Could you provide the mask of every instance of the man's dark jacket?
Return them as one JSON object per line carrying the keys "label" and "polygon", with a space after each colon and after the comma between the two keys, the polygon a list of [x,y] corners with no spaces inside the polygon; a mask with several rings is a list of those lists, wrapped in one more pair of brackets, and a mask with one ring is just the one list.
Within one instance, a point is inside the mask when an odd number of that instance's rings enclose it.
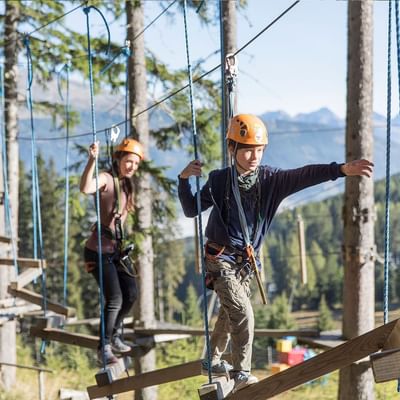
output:
{"label": "man's dark jacket", "polygon": [[[261,221],[253,239],[253,246],[257,254],[280,203],[288,196],[305,188],[330,180],[345,176],[340,170],[340,165],[336,163],[327,164],[309,165],[297,169],[281,170],[265,165],[259,167],[259,183],[261,187],[260,210]],[[201,190],[201,210],[204,211],[213,205],[208,221],[205,233],[208,240],[227,246],[233,247],[228,232],[228,224],[240,222],[226,220],[227,199],[233,195],[230,183],[230,173],[229,168],[211,171],[208,180]],[[192,194],[188,179],[179,178],[178,193],[183,210],[186,217],[194,217],[198,215],[196,196]]]}

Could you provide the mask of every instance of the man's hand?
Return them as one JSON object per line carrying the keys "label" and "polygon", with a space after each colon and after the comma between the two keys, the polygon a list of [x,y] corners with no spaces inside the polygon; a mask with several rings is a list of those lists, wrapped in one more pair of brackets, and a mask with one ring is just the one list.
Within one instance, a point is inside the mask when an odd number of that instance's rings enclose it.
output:
{"label": "man's hand", "polygon": [[356,160],[346,163],[341,166],[341,172],[345,174],[347,176],[362,176],[371,177],[373,170],[374,164],[367,160],[363,159],[359,160]]}
{"label": "man's hand", "polygon": [[183,169],[179,176],[183,179],[187,179],[191,176],[201,176],[201,172],[202,164],[199,160],[193,160]]}

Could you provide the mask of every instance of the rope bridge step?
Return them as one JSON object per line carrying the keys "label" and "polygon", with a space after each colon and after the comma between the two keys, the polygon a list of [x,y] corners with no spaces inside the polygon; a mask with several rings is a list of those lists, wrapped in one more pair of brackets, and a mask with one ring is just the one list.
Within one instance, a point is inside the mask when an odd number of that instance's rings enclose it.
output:
{"label": "rope bridge step", "polygon": [[[23,288],[19,289],[16,288],[15,285],[10,284],[7,289],[9,294],[15,297],[21,298],[29,302],[37,305],[42,306],[43,302],[43,296],[36,293]],[[69,307],[65,307],[60,304],[48,301],[47,302],[47,309],[59,314],[64,315],[67,317],[73,317],[76,313],[75,309]]]}

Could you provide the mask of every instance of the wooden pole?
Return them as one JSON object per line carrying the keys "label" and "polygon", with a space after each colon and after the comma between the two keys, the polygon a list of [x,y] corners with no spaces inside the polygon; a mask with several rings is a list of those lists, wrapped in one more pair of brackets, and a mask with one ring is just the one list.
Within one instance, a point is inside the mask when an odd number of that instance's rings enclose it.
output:
{"label": "wooden pole", "polygon": [[300,264],[301,278],[301,282],[303,285],[307,284],[307,274],[306,253],[305,241],[304,226],[304,222],[301,216],[302,215],[298,215],[297,220],[298,234],[299,246]]}
{"label": "wooden pole", "polygon": [[[374,180],[364,177],[348,177],[346,181],[343,213],[344,227],[344,277],[343,300],[343,334],[346,339],[351,339],[372,329],[374,325],[375,293],[374,288],[374,258],[375,251],[374,228],[375,215],[374,194]],[[372,118],[373,64],[373,1],[349,1],[348,6],[348,63],[346,129],[346,161],[365,158],[373,162],[373,122]],[[340,371],[339,382],[339,400],[374,400],[374,381],[371,369],[356,365],[350,365]]]}

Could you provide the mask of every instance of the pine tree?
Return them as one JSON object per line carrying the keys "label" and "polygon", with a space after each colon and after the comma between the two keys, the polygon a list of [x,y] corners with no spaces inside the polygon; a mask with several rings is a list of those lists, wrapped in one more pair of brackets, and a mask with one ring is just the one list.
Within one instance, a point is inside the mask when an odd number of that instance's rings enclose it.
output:
{"label": "pine tree", "polygon": [[332,314],[328,306],[324,295],[322,295],[320,302],[319,308],[318,327],[319,331],[324,331],[333,329],[334,325],[333,321]]}

